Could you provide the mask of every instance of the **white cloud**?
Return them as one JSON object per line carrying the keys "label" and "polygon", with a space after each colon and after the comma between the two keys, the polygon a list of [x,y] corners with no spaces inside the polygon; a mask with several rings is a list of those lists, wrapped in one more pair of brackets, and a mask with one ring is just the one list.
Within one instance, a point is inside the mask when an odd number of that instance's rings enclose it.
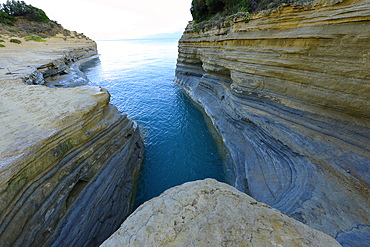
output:
{"label": "white cloud", "polygon": [[189,9],[191,4],[191,0],[89,0],[67,0],[61,1],[39,0],[25,0],[26,3],[42,9],[46,12],[50,19],[55,20],[66,28],[73,31],[81,32],[94,39],[109,39],[138,38],[159,33],[172,33],[183,30],[188,22],[192,19]]}

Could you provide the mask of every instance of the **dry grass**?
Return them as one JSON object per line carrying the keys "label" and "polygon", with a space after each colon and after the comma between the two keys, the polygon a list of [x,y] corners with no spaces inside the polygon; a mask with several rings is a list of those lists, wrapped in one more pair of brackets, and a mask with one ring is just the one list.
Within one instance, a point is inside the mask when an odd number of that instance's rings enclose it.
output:
{"label": "dry grass", "polygon": [[8,25],[0,23],[0,35],[10,36],[15,37],[21,37],[21,38],[29,36],[36,35],[42,38],[54,37],[58,34],[62,34],[66,37],[70,37],[72,36],[80,39],[84,39],[88,38],[84,35],[76,32],[72,32],[63,28],[63,26],[59,24],[55,21],[51,21],[47,23],[37,22],[28,20],[23,17],[17,17],[14,25]]}

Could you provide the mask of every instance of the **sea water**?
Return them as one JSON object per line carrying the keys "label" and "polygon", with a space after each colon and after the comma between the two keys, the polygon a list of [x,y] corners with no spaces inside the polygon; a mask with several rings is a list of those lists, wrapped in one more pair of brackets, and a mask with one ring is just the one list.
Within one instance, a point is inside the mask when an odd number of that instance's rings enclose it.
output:
{"label": "sea water", "polygon": [[106,88],[111,93],[111,101],[121,111],[127,113],[129,117],[138,123],[144,139],[145,147],[145,154],[139,179],[136,206],[160,194],[168,188],[190,181],[207,178],[214,178],[220,181],[225,182],[224,162],[220,155],[220,146],[216,144],[215,135],[211,133],[206,123],[204,114],[195,106],[178,85],[173,82],[175,71],[177,55],[177,39],[149,39],[141,40],[97,41],[100,57],[84,64],[81,67],[93,84]]}

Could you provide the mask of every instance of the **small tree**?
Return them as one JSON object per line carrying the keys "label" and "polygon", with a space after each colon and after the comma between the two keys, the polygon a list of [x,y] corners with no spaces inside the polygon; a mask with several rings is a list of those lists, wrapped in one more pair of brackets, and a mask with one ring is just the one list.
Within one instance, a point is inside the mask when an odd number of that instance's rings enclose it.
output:
{"label": "small tree", "polygon": [[7,0],[7,2],[3,4],[2,5],[2,11],[12,16],[23,16],[30,20],[39,22],[43,22],[48,23],[50,20],[47,16],[44,11],[31,5],[27,5],[24,1]]}
{"label": "small tree", "polygon": [[1,10],[0,11],[0,23],[6,24],[9,25],[14,25],[14,17],[5,12]]}
{"label": "small tree", "polygon": [[206,2],[205,0],[193,0],[192,2],[191,13],[193,17],[193,18],[196,22],[200,22],[208,19],[209,18],[209,14]]}
{"label": "small tree", "polygon": [[2,5],[2,10],[10,15],[15,16],[25,16],[27,13],[28,5],[23,1],[17,1],[13,0],[11,1],[7,0],[7,2]]}

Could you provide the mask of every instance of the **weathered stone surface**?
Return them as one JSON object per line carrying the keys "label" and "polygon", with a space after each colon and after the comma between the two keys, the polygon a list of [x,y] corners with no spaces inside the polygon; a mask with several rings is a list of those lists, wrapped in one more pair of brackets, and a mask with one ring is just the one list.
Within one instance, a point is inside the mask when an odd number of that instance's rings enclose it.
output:
{"label": "weathered stone surface", "polygon": [[142,157],[143,145],[137,125],[109,103],[110,95],[105,89],[98,87],[84,86],[73,88],[52,88],[39,85],[25,85],[23,79],[36,70],[35,77],[41,80],[46,76],[51,76],[72,64],[64,62],[75,60],[76,53],[80,59],[97,53],[95,43],[64,43],[49,41],[48,46],[41,44],[41,48],[33,44],[29,44],[20,58],[17,46],[4,51],[6,59],[0,61],[13,73],[4,73],[0,80],[0,246],[92,246],[100,244],[115,231],[132,210],[134,189]]}
{"label": "weathered stone surface", "polygon": [[323,233],[313,229],[262,203],[258,202],[251,197],[230,186],[212,179],[207,179],[202,181],[189,182],[166,191],[158,197],[143,204],[131,215],[127,219],[115,233],[101,245],[102,247],[125,246],[332,246],[340,246],[334,239]]}
{"label": "weathered stone surface", "polygon": [[[327,1],[323,0],[283,7],[254,14],[248,24],[242,20],[235,20],[217,27],[207,28],[198,32],[194,31],[193,23],[189,23],[179,43],[179,54],[175,80],[184,87],[191,97],[203,107],[221,135],[233,161],[235,179],[231,182],[235,187],[297,219],[342,241],[347,240],[365,244],[370,233],[370,203],[369,199],[370,181],[370,56],[370,2],[363,0]],[[357,234],[360,227],[363,234]]]}

